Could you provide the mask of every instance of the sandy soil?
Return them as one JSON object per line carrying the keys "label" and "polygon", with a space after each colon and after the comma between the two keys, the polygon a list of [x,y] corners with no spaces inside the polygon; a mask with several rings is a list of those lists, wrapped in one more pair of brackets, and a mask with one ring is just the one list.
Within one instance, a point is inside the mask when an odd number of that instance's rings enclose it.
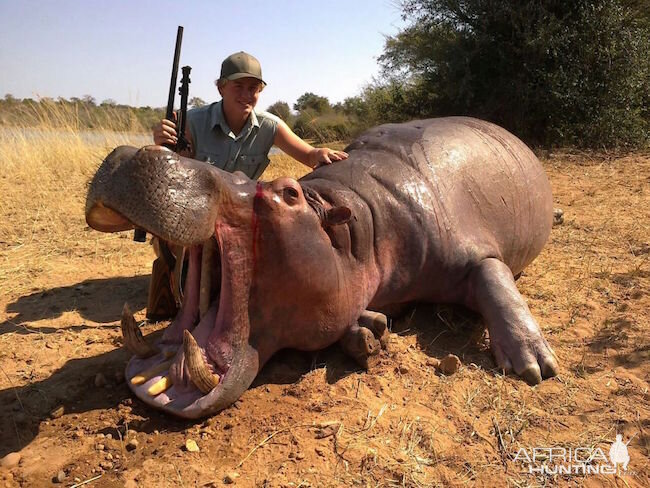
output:
{"label": "sandy soil", "polygon": [[[104,487],[221,486],[230,480],[237,486],[507,486],[650,486],[650,342],[649,338],[650,156],[619,157],[559,154],[543,158],[553,186],[556,205],[565,211],[565,222],[555,228],[542,255],[527,269],[518,284],[560,360],[562,374],[533,388],[496,370],[478,319],[451,307],[420,307],[394,323],[388,345],[374,370],[363,372],[335,346],[315,354],[285,351],[275,356],[236,405],[205,421],[187,422],[164,416],[132,398],[121,374],[128,355],[122,348],[118,322],[123,302],[128,301],[142,321],[152,256],[151,246],[133,243],[130,235],[108,236],[83,229],[83,191],[68,210],[70,221],[78,226],[76,237],[36,228],[34,209],[1,207],[5,225],[32,225],[32,238],[17,243],[0,235],[0,457],[19,451],[19,465],[0,469],[0,486],[80,486]],[[516,454],[534,447],[599,448],[607,455],[618,432],[629,445],[630,466],[618,475],[568,475],[530,474]],[[451,351],[462,359],[463,367],[451,377],[437,375],[431,364]],[[189,452],[185,447],[188,438],[197,442],[200,452]],[[146,334],[165,327],[163,323],[144,325]]]}

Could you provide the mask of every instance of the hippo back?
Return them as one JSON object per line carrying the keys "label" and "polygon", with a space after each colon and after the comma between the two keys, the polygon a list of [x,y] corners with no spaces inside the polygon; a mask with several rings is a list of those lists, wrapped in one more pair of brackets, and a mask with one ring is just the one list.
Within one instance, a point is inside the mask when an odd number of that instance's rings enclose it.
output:
{"label": "hippo back", "polygon": [[468,117],[450,117],[414,121],[402,124],[386,124],[367,131],[345,149],[350,155],[349,162],[335,164],[316,171],[305,179],[327,178],[344,184],[373,206],[377,200],[377,182],[395,198],[380,198],[382,204],[373,211],[374,218],[387,212],[391,221],[416,218],[412,225],[405,226],[407,231],[414,228],[422,235],[427,233],[444,249],[439,259],[448,264],[455,261],[459,264],[478,260],[491,256],[501,258],[516,275],[539,254],[549,236],[552,223],[552,198],[550,185],[540,162],[528,147],[511,133],[492,123]]}

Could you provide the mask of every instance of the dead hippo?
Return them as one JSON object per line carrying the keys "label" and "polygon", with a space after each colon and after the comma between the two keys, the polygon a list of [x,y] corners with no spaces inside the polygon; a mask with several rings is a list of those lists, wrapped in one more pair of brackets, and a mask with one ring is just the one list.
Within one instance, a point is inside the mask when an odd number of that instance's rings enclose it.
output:
{"label": "dead hippo", "polygon": [[554,222],[550,187],[540,162],[518,138],[494,124],[471,118],[453,117],[384,125],[368,131],[346,148],[349,160],[319,168],[299,181],[282,177],[270,182],[254,182],[240,173],[231,174],[157,146],[116,148],[103,162],[89,188],[85,215],[89,226],[104,232],[124,231],[137,226],[162,239],[189,248],[189,266],[181,311],[155,346],[144,341],[128,310],[123,319],[125,342],[137,355],[127,365],[128,386],[146,403],[179,416],[193,418],[212,414],[232,404],[244,393],[268,359],[282,347],[316,351],[346,337],[360,337],[372,347],[372,337],[382,335],[381,327],[373,327],[366,309],[392,315],[417,302],[462,304],[481,314],[488,327],[492,350],[500,367],[523,376],[531,385],[557,373],[556,359],[512,279],[541,252]]}

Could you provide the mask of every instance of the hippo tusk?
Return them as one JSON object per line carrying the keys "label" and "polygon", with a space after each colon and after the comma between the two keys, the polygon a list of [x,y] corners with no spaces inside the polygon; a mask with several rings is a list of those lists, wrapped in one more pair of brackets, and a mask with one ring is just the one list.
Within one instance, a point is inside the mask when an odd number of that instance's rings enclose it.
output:
{"label": "hippo tusk", "polygon": [[144,338],[127,303],[125,303],[123,309],[121,323],[121,329],[125,347],[133,354],[140,358],[146,358],[155,355],[160,351],[157,348],[149,344]]}
{"label": "hippo tusk", "polygon": [[204,394],[209,393],[212,389],[218,385],[220,378],[219,376],[211,372],[206,363],[201,352],[200,348],[191,333],[186,329],[183,334],[183,346],[186,363],[189,372],[190,378],[199,390]]}

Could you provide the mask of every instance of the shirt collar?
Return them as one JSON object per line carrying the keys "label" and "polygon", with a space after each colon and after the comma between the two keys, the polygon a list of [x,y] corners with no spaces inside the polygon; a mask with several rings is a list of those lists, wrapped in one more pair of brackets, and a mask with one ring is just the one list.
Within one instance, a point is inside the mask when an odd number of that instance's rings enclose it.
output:
{"label": "shirt collar", "polygon": [[247,122],[238,137],[237,135],[236,137],[228,125],[223,113],[222,104],[222,100],[212,105],[211,112],[211,118],[212,128],[220,127],[224,134],[234,139],[240,138],[249,132],[253,126],[259,128],[259,121],[255,112],[255,110],[252,111]]}

